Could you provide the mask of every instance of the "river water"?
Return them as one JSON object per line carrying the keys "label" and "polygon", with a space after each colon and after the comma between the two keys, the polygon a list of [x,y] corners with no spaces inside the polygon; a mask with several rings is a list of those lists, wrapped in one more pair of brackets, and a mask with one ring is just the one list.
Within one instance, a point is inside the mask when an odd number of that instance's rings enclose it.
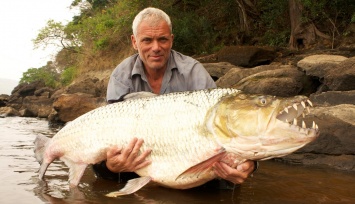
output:
{"label": "river water", "polygon": [[234,191],[224,190],[213,190],[201,189],[179,190],[169,189],[150,184],[134,194],[118,198],[107,198],[105,194],[119,189],[123,186],[113,181],[96,179],[91,169],[87,169],[77,189],[69,189],[67,179],[68,168],[59,160],[51,164],[46,172],[45,181],[39,181],[37,173],[39,166],[33,156],[33,141],[37,135],[53,136],[57,130],[48,128],[48,121],[33,118],[7,117],[9,118],[0,118],[0,203],[86,203],[133,203],[152,204],[219,203],[295,203],[355,203],[355,173],[335,170],[319,166],[313,166],[291,165],[270,161],[261,162],[259,170],[241,186],[237,186]]}

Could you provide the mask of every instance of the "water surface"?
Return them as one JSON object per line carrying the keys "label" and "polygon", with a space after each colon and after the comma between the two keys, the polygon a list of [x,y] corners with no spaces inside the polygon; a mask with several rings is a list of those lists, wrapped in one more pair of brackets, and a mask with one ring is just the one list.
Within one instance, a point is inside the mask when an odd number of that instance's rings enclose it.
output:
{"label": "water surface", "polygon": [[116,182],[96,179],[91,169],[87,169],[78,188],[69,190],[67,179],[68,168],[59,160],[51,164],[46,172],[45,181],[39,181],[37,173],[39,166],[33,156],[33,142],[37,134],[52,136],[57,130],[49,129],[47,121],[34,118],[8,117],[10,118],[0,118],[0,179],[0,203],[117,203],[167,204],[204,203],[286,203],[355,203],[355,173],[330,169],[322,166],[313,166],[291,165],[270,161],[261,162],[259,170],[241,186],[237,186],[234,191],[201,189],[179,190],[169,189],[150,184],[134,194],[118,198],[107,198],[105,194],[123,187]]}

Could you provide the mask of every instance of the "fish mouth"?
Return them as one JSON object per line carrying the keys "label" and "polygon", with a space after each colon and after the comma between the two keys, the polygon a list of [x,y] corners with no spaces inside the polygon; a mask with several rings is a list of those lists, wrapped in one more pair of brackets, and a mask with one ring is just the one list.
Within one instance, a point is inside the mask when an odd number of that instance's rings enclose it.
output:
{"label": "fish mouth", "polygon": [[314,131],[319,132],[319,128],[317,124],[313,121],[311,125],[309,123],[308,128],[305,121],[305,119],[306,115],[310,114],[310,110],[313,106],[312,102],[308,99],[304,99],[299,102],[296,102],[286,107],[282,110],[280,111],[276,117],[276,119],[285,123],[291,128],[297,128],[299,132],[303,132],[307,134],[308,135],[310,131]]}

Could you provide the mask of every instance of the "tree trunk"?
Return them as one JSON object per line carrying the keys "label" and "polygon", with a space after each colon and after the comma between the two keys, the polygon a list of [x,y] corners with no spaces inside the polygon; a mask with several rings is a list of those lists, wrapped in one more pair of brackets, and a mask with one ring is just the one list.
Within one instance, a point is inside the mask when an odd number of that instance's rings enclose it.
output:
{"label": "tree trunk", "polygon": [[315,25],[311,22],[302,22],[302,15],[303,7],[300,1],[301,0],[289,0],[289,8],[291,28],[291,32],[289,44],[289,48],[292,49],[301,49],[305,48],[306,49],[317,43],[317,36],[324,39],[330,39],[330,36],[327,35],[318,30]]}
{"label": "tree trunk", "polygon": [[296,33],[296,29],[301,23],[302,12],[303,8],[299,0],[289,0],[289,12],[290,16],[291,32],[289,43],[290,50],[291,49],[298,49],[298,44],[296,37],[295,38]]}

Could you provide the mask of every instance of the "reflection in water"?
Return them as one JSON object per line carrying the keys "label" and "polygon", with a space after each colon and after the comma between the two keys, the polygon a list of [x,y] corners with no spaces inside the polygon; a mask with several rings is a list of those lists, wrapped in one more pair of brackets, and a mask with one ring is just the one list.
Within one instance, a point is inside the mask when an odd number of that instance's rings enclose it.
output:
{"label": "reflection in water", "polygon": [[78,187],[70,189],[68,185],[68,168],[60,161],[53,162],[49,167],[45,176],[45,181],[39,181],[37,173],[39,166],[33,156],[33,142],[36,135],[41,134],[49,136],[53,135],[56,130],[49,129],[47,121],[30,118],[0,118],[0,180],[4,183],[0,187],[0,203],[109,203],[134,203],[151,204],[162,203],[167,204],[190,203],[315,203],[355,203],[355,172],[345,172],[322,167],[309,167],[298,165],[288,165],[271,161],[261,162],[261,166],[257,173],[241,186],[237,186],[234,191],[226,190],[215,191],[204,188],[200,188],[185,190],[177,190],[160,187],[154,184],[149,184],[134,194],[117,198],[109,198],[104,195],[122,188],[122,184],[112,181],[96,179],[90,166],[86,171]]}

